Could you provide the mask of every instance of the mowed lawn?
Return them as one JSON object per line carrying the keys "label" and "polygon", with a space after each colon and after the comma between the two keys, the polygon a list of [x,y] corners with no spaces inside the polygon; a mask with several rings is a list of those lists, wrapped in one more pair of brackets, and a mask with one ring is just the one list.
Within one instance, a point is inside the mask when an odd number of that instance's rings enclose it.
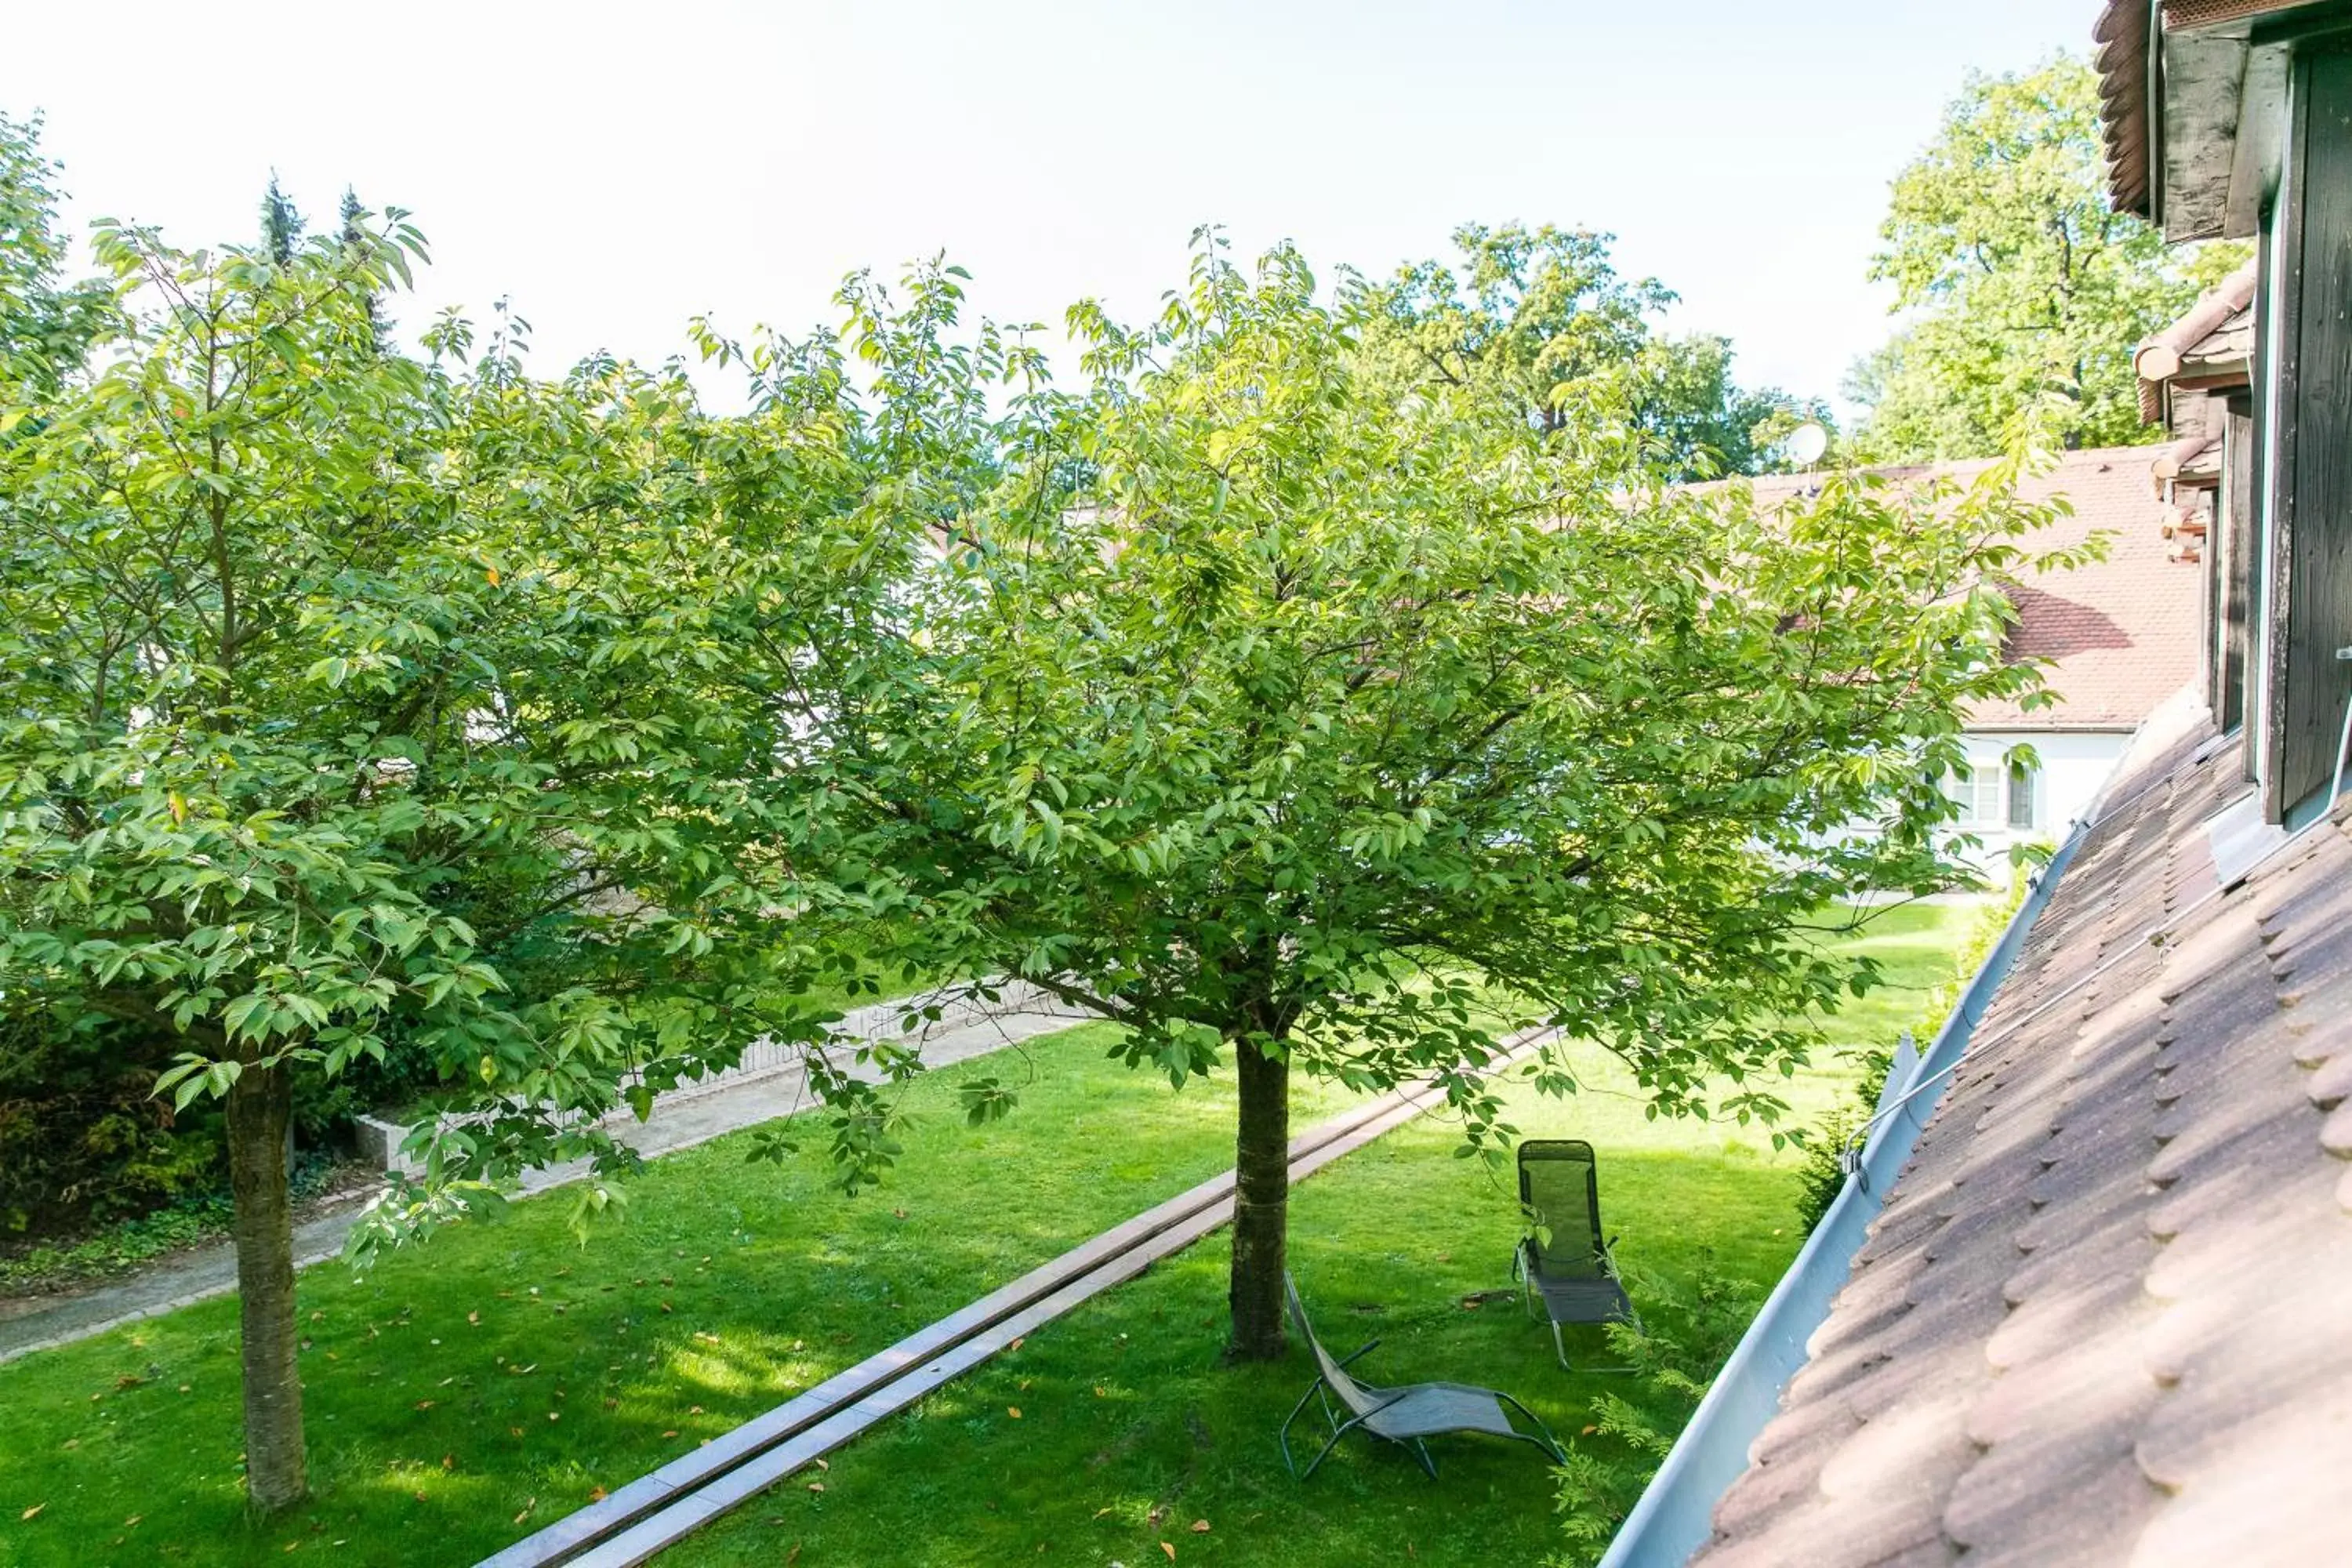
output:
{"label": "mowed lawn", "polygon": [[[664,1160],[635,1185],[629,1218],[580,1247],[564,1229],[562,1194],[441,1236],[358,1281],[332,1264],[301,1276],[313,1501],[268,1522],[247,1518],[240,1485],[235,1301],[224,1299],[0,1367],[0,1564],[247,1563],[322,1555],[349,1563],[468,1563],[740,1423],[1046,1258],[1230,1163],[1230,1079],[1169,1087],[1103,1058],[1108,1032],[1094,1026],[1032,1044],[1034,1077],[1009,1121],[971,1131],[955,1111],[954,1085],[970,1072],[1005,1072],[1010,1057],[944,1070],[910,1092],[921,1120],[887,1185],[849,1201],[830,1191],[821,1134],[786,1167],[746,1164],[739,1137]],[[1443,1479],[1433,1485],[1401,1454],[1352,1444],[1303,1486],[1284,1473],[1273,1434],[1308,1376],[1303,1353],[1279,1368],[1221,1365],[1224,1243],[1216,1237],[1093,1303],[778,1488],[663,1561],[821,1564],[1104,1563],[1181,1563],[1538,1562],[1557,1544],[1549,1469],[1532,1448],[1466,1438],[1435,1445]],[[1547,1333],[1507,1300],[1465,1308],[1464,1297],[1505,1287],[1517,1224],[1507,1173],[1459,1157],[1453,1130],[1423,1122],[1328,1168],[1293,1199],[1293,1266],[1327,1338],[1341,1352],[1380,1336],[1362,1370],[1374,1381],[1455,1378],[1508,1387],[1570,1437],[1610,1380],[1560,1373]],[[1634,1283],[1730,1276],[1767,1289],[1795,1248],[1793,1152],[1773,1153],[1760,1131],[1646,1121],[1629,1084],[1598,1062],[1586,1092],[1563,1102],[1514,1090],[1511,1118],[1526,1134],[1588,1136],[1600,1147],[1603,1206]],[[1862,939],[1895,984],[1840,1022],[1840,1037],[1881,1039],[1917,1013],[1975,911],[1914,908],[1881,915]],[[1826,1105],[1842,1080],[1828,1069],[1793,1086],[1801,1119]],[[1294,1107],[1298,1126],[1343,1108],[1340,1090],[1307,1088]]]}

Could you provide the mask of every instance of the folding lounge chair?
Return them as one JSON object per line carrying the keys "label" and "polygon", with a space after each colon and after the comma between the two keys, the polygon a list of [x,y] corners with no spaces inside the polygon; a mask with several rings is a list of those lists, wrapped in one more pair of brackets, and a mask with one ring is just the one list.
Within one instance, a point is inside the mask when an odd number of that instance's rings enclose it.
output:
{"label": "folding lounge chair", "polygon": [[[1309,1323],[1294,1282],[1285,1275],[1288,1310],[1297,1331],[1312,1352],[1319,1369],[1318,1377],[1284,1422],[1278,1438],[1286,1467],[1301,1479],[1308,1478],[1349,1431],[1360,1429],[1407,1448],[1433,1479],[1437,1468],[1424,1444],[1426,1436],[1460,1432],[1485,1433],[1530,1443],[1559,1463],[1564,1456],[1542,1421],[1510,1395],[1481,1387],[1450,1383],[1429,1383],[1386,1390],[1360,1383],[1344,1369],[1380,1343],[1376,1339],[1348,1356],[1335,1360],[1321,1344]],[[1331,1435],[1303,1472],[1297,1468],[1287,1443],[1288,1432],[1311,1400],[1318,1400]],[[1504,1407],[1507,1404],[1537,1429],[1533,1434],[1515,1428]]]}
{"label": "folding lounge chair", "polygon": [[1640,1321],[1622,1284],[1611,1250],[1614,1238],[1603,1242],[1600,1221],[1595,1160],[1591,1146],[1582,1140],[1530,1140],[1520,1143],[1517,1154],[1520,1201],[1530,1228],[1515,1255],[1515,1272],[1523,1284],[1523,1297],[1531,1317],[1538,1297],[1551,1324],[1560,1365],[1570,1367],[1559,1329],[1564,1324],[1628,1321],[1639,1329]]}

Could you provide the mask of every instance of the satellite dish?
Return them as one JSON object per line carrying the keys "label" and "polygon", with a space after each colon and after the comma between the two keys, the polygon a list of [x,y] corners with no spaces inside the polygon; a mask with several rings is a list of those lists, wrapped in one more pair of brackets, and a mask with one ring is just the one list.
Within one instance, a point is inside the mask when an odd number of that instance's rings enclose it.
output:
{"label": "satellite dish", "polygon": [[1807,422],[1795,429],[1787,439],[1786,451],[1790,460],[1798,466],[1809,468],[1820,460],[1827,450],[1829,439],[1827,431],[1818,423]]}

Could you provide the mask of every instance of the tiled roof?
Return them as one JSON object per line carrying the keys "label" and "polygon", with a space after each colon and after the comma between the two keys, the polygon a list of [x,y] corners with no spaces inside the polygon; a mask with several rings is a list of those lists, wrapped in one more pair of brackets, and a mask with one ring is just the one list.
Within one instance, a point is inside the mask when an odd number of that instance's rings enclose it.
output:
{"label": "tiled roof", "polygon": [[[1984,705],[1969,716],[1969,729],[1996,731],[2133,730],[2166,698],[2197,678],[2200,657],[2202,574],[2194,563],[2168,559],[2149,468],[2154,448],[2131,447],[2067,452],[2056,470],[2021,487],[2031,499],[2065,495],[2073,513],[2027,542],[2040,549],[2079,543],[2095,530],[2110,533],[2108,558],[2069,572],[2031,577],[2010,590],[2021,617],[2008,647],[2011,658],[2051,659],[2044,677],[2061,701],[2029,712],[2009,702]],[[1990,465],[1984,461],[1964,461],[1927,467],[1874,470],[1896,482],[1944,475],[1967,483]],[[1752,481],[1759,502],[1767,504],[1790,497],[1811,482],[1801,476],[1770,476]]]}
{"label": "tiled roof", "polygon": [[2315,1564],[2352,1560],[2342,1500],[2352,1465],[2352,802],[2223,892],[2200,825],[2245,790],[2238,745],[2212,746],[2209,723],[2117,784],[1982,1023],[1774,1418],[1752,1446],[1750,1468],[1719,1501],[1703,1568],[1853,1568],[1879,1564]]}
{"label": "tiled roof", "polygon": [[2202,297],[2180,319],[2143,343],[2134,355],[2141,415],[2145,423],[2160,423],[2166,416],[2165,384],[2177,378],[2209,384],[2243,384],[2250,379],[2253,345],[2253,299],[2258,284],[2258,262],[2252,259]]}

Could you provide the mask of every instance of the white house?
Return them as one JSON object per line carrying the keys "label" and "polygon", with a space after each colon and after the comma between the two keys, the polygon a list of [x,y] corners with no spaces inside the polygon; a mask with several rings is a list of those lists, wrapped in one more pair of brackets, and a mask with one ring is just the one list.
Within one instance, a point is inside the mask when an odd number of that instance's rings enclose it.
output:
{"label": "white house", "polygon": [[[2123,754],[2134,731],[2158,704],[2200,679],[2204,573],[2199,564],[2205,531],[2202,511],[2163,517],[2163,484],[2152,468],[2169,448],[2137,447],[2069,451],[2055,470],[2022,487],[2034,499],[2063,494],[2073,514],[2027,542],[2039,550],[2080,542],[2095,531],[2110,534],[2106,560],[2008,585],[2020,619],[2008,647],[2009,658],[2046,659],[2045,679],[2060,701],[2027,713],[2010,704],[1986,706],[1971,715],[1965,735],[1971,767],[1950,786],[1963,807],[1961,827],[1982,841],[1980,862],[1990,870],[2003,865],[2013,843],[2058,840],[2087,807]],[[1990,465],[1980,460],[1874,471],[1896,482],[1947,475],[1966,483]],[[1813,481],[1801,475],[1753,480],[1759,504],[1795,495]]]}

